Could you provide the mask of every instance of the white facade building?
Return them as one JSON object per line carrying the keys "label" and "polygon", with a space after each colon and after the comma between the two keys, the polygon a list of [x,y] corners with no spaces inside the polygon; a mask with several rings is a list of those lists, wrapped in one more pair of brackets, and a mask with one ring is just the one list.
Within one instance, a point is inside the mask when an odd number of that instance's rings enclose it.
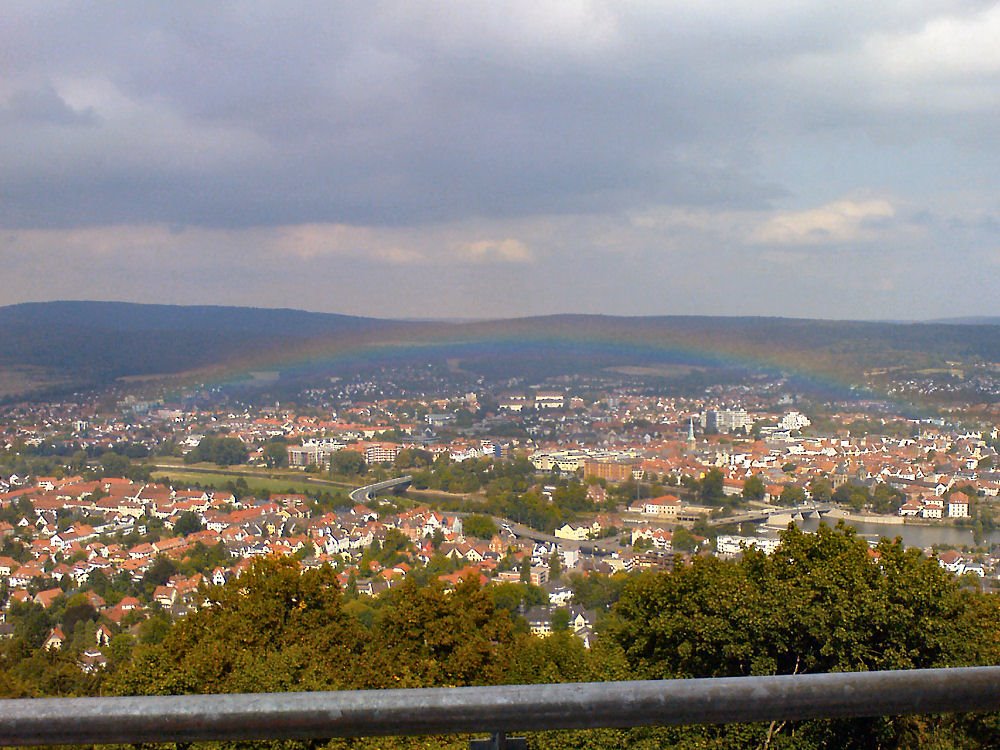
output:
{"label": "white facade building", "polygon": [[791,411],[784,415],[778,423],[780,429],[792,431],[799,430],[811,424],[811,421],[804,415],[797,411]]}

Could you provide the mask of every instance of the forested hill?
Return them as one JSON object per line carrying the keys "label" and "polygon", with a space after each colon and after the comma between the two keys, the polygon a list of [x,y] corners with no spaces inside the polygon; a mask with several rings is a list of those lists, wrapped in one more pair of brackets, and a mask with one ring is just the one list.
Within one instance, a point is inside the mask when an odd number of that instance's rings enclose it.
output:
{"label": "forested hill", "polygon": [[370,318],[315,313],[286,309],[265,309],[236,307],[151,305],[113,302],[53,302],[20,304],[0,308],[0,363],[5,367],[40,367],[56,381],[83,384],[99,384],[121,376],[176,373],[225,363],[244,356],[248,350],[284,347],[315,338],[378,337],[379,332],[403,329],[407,324]]}
{"label": "forested hill", "polygon": [[362,351],[386,345],[412,344],[419,356],[464,357],[471,351],[481,357],[502,350],[503,365],[514,374],[522,364],[551,369],[645,364],[649,362],[683,360],[764,362],[774,367],[830,373],[842,381],[859,379],[865,369],[894,366],[935,367],[949,361],[1000,362],[1000,325],[916,324],[771,318],[682,316],[632,317],[565,315],[459,323],[402,321],[278,309],[207,306],[148,305],[112,302],[48,302],[0,307],[0,369],[8,373],[27,367],[41,381],[73,386],[104,383],[123,376],[182,373],[210,368],[282,368],[284,362],[328,359],[345,350]]}
{"label": "forested hill", "polygon": [[252,333],[259,336],[295,335],[300,336],[322,335],[347,330],[371,330],[391,322],[374,318],[312,312],[290,309],[274,309],[201,305],[189,306],[111,302],[58,301],[41,303],[24,303],[0,308],[0,324],[5,326],[32,325],[55,329],[62,327],[81,327],[109,332],[120,331],[214,331],[236,333]]}

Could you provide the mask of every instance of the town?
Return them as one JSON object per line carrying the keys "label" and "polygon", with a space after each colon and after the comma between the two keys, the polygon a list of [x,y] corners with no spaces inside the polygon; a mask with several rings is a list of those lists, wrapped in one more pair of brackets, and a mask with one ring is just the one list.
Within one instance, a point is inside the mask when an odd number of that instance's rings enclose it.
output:
{"label": "town", "polygon": [[0,128],[0,747],[272,747],[284,750],[649,749],[1000,748],[1000,359],[999,2],[819,3],[523,2],[375,3],[5,3]]}
{"label": "town", "polygon": [[249,397],[244,391],[204,387],[173,396],[138,396],[116,388],[57,402],[22,402],[4,407],[0,428],[5,450],[0,462],[0,637],[31,625],[37,647],[73,651],[83,672],[103,669],[122,639],[148,641],[168,622],[201,607],[206,589],[238,577],[257,557],[292,557],[303,571],[332,565],[343,591],[360,601],[381,594],[409,578],[454,587],[469,576],[491,587],[532,633],[542,636],[566,628],[588,645],[621,580],[637,570],[671,570],[698,555],[739,556],[749,547],[771,554],[780,544],[779,531],[793,523],[806,530],[844,522],[872,541],[899,536],[969,584],[987,591],[1000,584],[1000,541],[994,513],[1000,488],[997,428],[906,416],[885,400],[821,401],[798,393],[780,377],[758,375],[677,394],[667,383],[615,375],[549,378],[542,382],[473,380],[428,363],[425,368],[380,369],[306,388],[284,403]]}

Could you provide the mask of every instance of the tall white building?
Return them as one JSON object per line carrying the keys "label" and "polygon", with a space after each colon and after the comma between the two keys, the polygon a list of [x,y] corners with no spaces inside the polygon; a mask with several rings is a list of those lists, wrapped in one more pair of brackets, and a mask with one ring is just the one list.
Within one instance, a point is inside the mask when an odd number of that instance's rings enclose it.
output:
{"label": "tall white building", "polygon": [[727,433],[739,430],[744,429],[750,426],[751,422],[745,409],[739,408],[734,409],[720,410],[711,410],[707,412],[705,423],[706,429],[722,433]]}
{"label": "tall white building", "polygon": [[811,421],[804,415],[796,411],[791,411],[784,415],[778,423],[779,428],[791,431],[798,430],[810,425]]}

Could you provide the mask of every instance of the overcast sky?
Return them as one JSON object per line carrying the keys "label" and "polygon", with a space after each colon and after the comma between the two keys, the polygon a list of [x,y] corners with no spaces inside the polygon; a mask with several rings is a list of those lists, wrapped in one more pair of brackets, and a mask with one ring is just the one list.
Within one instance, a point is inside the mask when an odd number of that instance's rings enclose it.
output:
{"label": "overcast sky", "polygon": [[105,299],[190,304],[233,304],[405,317],[501,317],[560,312],[627,314],[742,314],[840,318],[919,319],[1000,312],[1000,4],[976,2],[702,0],[678,2],[273,2],[62,3],[7,0],[0,31],[0,304],[58,299]]}

